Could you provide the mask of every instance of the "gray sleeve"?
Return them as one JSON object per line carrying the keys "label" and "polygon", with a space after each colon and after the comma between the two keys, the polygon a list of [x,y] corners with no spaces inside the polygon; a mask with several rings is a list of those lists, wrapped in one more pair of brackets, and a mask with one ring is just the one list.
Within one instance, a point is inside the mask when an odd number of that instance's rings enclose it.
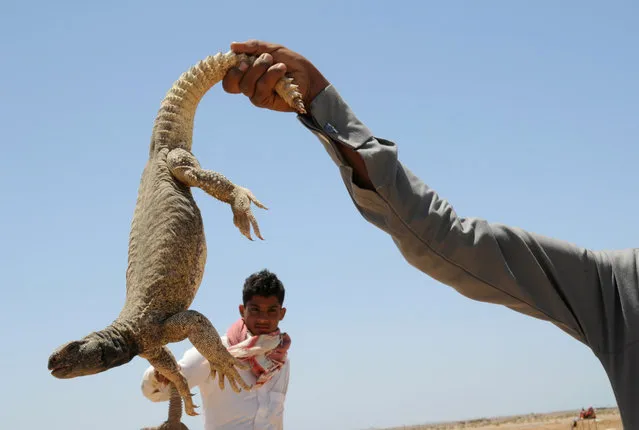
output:
{"label": "gray sleeve", "polygon": [[[639,332],[636,328],[639,305],[637,273],[637,251],[632,249],[613,252],[593,251],[562,241],[546,237],[523,230],[478,219],[458,217],[451,205],[417,177],[398,160],[396,143],[375,136],[360,122],[333,86],[329,86],[311,103],[310,116],[298,116],[301,123],[318,137],[337,166],[354,204],[364,218],[390,236],[407,262],[426,274],[472,299],[506,306],[518,312],[551,322],[596,351],[618,351],[637,339]],[[347,145],[362,157],[375,191],[360,188],[353,180],[353,172],[336,149],[336,145]]]}

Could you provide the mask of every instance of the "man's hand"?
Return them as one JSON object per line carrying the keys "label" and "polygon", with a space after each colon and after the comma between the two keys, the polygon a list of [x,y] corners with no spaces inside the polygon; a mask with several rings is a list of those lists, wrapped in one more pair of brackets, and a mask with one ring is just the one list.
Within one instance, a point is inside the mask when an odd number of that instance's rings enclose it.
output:
{"label": "man's hand", "polygon": [[241,93],[248,97],[255,106],[282,112],[290,112],[294,110],[274,91],[275,85],[285,74],[294,79],[294,83],[298,85],[305,107],[309,111],[311,102],[329,83],[310,61],[299,54],[279,45],[262,41],[250,40],[246,42],[235,42],[231,44],[231,50],[237,54],[245,54],[258,57],[252,66],[242,63],[236,67],[229,70],[223,80],[223,87],[226,92],[236,94]]}

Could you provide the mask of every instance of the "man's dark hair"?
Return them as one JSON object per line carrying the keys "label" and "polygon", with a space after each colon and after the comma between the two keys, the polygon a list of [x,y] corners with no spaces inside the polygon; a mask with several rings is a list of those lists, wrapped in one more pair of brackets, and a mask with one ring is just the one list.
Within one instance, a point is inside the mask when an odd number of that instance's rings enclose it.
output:
{"label": "man's dark hair", "polygon": [[246,278],[243,289],[243,304],[245,305],[252,297],[257,296],[265,297],[276,296],[280,305],[283,305],[285,294],[285,290],[282,283],[275,274],[266,269],[260,271],[255,273]]}

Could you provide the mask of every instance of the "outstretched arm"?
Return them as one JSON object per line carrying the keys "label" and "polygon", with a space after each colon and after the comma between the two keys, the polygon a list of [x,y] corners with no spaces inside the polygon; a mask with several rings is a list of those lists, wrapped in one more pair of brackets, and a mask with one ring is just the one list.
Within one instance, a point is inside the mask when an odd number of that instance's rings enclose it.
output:
{"label": "outstretched arm", "polygon": [[354,204],[365,219],[390,235],[405,259],[416,268],[472,299],[503,305],[522,313],[551,322],[600,353],[619,351],[637,339],[639,332],[630,328],[639,325],[639,292],[636,249],[613,252],[595,252],[567,242],[546,237],[523,230],[478,219],[464,218],[457,215],[452,206],[398,160],[395,142],[376,137],[356,116],[337,91],[306,58],[280,45],[257,41],[232,44],[233,51],[263,56],[254,66],[229,71],[223,82],[226,92],[245,94],[257,106],[276,110],[282,104],[273,91],[273,84],[288,71],[303,91],[308,114],[297,118],[318,137],[337,166]]}
{"label": "outstretched arm", "polygon": [[418,269],[472,299],[503,305],[522,313],[552,322],[597,352],[618,350],[636,339],[627,325],[637,324],[637,306],[639,299],[637,280],[637,250],[623,250],[614,252],[592,251],[564,241],[550,238],[523,230],[474,218],[464,218],[457,215],[453,207],[398,160],[395,142],[375,137],[357,118],[335,89],[329,85],[315,98],[310,107],[311,116],[300,117],[300,121],[319,138],[340,170],[345,185],[356,207],[365,219],[390,235],[406,260]]}
{"label": "outstretched arm", "polygon": [[482,220],[458,216],[451,205],[411,172],[397,159],[397,144],[374,136],[355,116],[333,87],[329,86],[312,101],[309,117],[299,117],[303,124],[316,134],[338,167],[345,185],[356,207],[365,219],[390,235],[406,260],[421,271],[475,300],[503,305],[521,313],[551,322],[591,348],[607,372],[619,407],[625,428],[639,428],[639,386],[636,382],[639,378],[639,250],[635,248],[612,251],[593,251],[565,241],[550,238],[523,230]]}

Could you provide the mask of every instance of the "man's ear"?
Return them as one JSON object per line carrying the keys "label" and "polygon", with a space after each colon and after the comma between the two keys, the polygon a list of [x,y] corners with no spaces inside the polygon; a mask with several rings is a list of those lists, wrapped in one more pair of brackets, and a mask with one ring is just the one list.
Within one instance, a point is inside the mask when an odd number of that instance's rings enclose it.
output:
{"label": "man's ear", "polygon": [[283,307],[281,309],[280,321],[282,321],[283,320],[286,313],[286,309],[287,308]]}
{"label": "man's ear", "polygon": [[244,317],[245,308],[243,304],[240,304],[238,308],[240,316],[243,317]]}

